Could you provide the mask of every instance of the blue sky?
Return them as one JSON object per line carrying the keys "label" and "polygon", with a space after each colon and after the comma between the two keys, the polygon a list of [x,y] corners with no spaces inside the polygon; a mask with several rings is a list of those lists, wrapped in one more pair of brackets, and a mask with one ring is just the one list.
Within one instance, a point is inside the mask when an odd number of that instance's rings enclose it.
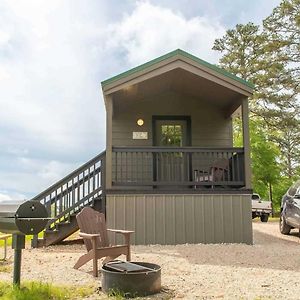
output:
{"label": "blue sky", "polygon": [[281,1],[273,0],[233,0],[190,1],[156,0],[143,1],[115,0],[108,1],[88,0],[75,0],[27,1],[1,0],[0,6],[0,200],[29,198],[40,192],[51,184],[103,150],[105,146],[105,113],[100,86],[101,81],[146,61],[178,48],[181,48],[210,62],[217,63],[219,55],[211,50],[214,39],[222,36],[226,30],[233,27],[238,23],[254,22],[259,24]]}

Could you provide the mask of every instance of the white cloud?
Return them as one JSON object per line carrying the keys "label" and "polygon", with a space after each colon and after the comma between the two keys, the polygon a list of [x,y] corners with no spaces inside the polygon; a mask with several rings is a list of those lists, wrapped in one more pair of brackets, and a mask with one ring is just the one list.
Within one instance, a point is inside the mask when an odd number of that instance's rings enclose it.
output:
{"label": "white cloud", "polygon": [[[88,4],[83,3],[72,6],[75,1],[30,1],[22,2],[12,0],[0,2],[0,169],[0,189],[7,191],[0,194],[5,198],[15,198],[17,190],[22,195],[32,196],[62,177],[79,165],[82,160],[87,159],[103,150],[105,138],[104,110],[100,95],[100,78],[95,76],[101,57],[101,53],[93,59],[98,60],[98,65],[91,63],[88,53],[90,36],[86,31],[86,16],[81,12],[91,9]],[[102,23],[98,19],[89,20],[88,26],[97,28]],[[93,15],[103,19],[100,11]],[[100,26],[98,31],[103,31],[104,27]]]}
{"label": "white cloud", "polygon": [[9,195],[0,193],[0,202],[3,201],[12,200],[12,199]]}
{"label": "white cloud", "polygon": [[0,190],[0,202],[12,201],[13,200],[18,201],[25,200],[26,198],[26,196],[22,194],[15,192],[10,191]]}
{"label": "white cloud", "polygon": [[1,70],[0,68],[0,81],[4,81],[5,80],[10,79],[11,76],[9,71],[3,66]]}
{"label": "white cloud", "polygon": [[[217,55],[211,51],[213,40],[224,33],[224,29],[217,21],[211,22],[207,17],[198,17],[188,18],[176,11],[146,2],[137,1],[131,12],[124,13],[122,17],[108,20],[105,7],[110,2],[70,1],[53,0],[49,1],[32,0],[22,1],[10,0],[0,2],[0,164],[0,186],[2,197],[14,197],[18,195],[33,195],[39,192],[79,165],[78,160],[83,161],[102,151],[105,146],[105,114],[101,96],[100,81],[177,48],[181,48],[211,62],[217,62]],[[111,12],[117,8],[110,7]]]}
{"label": "white cloud", "polygon": [[13,164],[19,169],[8,172],[0,170],[1,186],[5,186],[7,190],[1,189],[0,193],[3,197],[7,197],[13,199],[21,199],[30,198],[34,196],[65,176],[71,171],[83,163],[82,161],[78,162],[70,163],[53,160],[43,159],[33,159],[25,157],[18,157],[13,160]]}
{"label": "white cloud", "polygon": [[211,49],[215,38],[222,36],[225,30],[220,23],[212,22],[206,17],[195,17],[188,19],[181,14],[170,9],[151,4],[150,2],[138,1],[136,7],[133,12],[124,16],[120,22],[111,25],[108,30],[110,38],[107,41],[106,47],[116,51],[117,49],[126,55],[127,60],[130,65],[136,65],[158,56],[179,48],[194,53],[202,58],[213,62],[217,62],[217,55]]}
{"label": "white cloud", "polygon": [[[96,111],[101,116],[99,96],[100,92],[91,77],[90,66],[84,56],[86,54],[76,50],[82,38],[81,32],[77,30],[76,22],[69,20],[70,6],[64,4],[60,1],[43,2],[39,1],[8,1],[6,18],[0,24],[5,24],[6,36],[8,36],[1,45],[2,58],[0,87],[1,89],[0,106],[4,108],[0,112],[1,123],[22,129],[42,142],[65,145],[63,146],[70,149],[91,140],[91,135],[104,132],[96,118],[96,114],[89,115],[91,110]],[[93,98],[86,98],[90,93],[85,90],[94,89]],[[88,119],[95,121],[94,127],[90,127]],[[92,81],[95,85],[91,86]],[[80,119],[81,123],[77,126]]]}
{"label": "white cloud", "polygon": [[8,44],[10,37],[10,35],[6,32],[0,31],[0,47],[2,47]]}

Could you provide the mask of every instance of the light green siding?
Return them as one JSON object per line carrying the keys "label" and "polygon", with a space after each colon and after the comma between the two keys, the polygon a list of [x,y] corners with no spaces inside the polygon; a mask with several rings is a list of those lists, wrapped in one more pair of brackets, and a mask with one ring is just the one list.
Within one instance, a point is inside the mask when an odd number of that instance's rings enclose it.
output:
{"label": "light green siding", "polygon": [[[124,195],[107,195],[107,222],[109,228],[135,230],[133,237],[133,244],[141,245],[154,244],[173,244],[196,243],[243,243],[252,244],[251,200],[249,195],[203,194],[191,195],[161,195],[155,194],[137,195],[128,194]],[[116,240],[112,235],[112,242],[122,243],[122,239],[118,236]]]}

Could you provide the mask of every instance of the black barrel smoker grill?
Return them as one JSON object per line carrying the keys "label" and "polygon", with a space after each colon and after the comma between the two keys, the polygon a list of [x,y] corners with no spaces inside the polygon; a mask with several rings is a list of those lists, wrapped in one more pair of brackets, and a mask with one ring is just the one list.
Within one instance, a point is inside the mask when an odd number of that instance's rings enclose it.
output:
{"label": "black barrel smoker grill", "polygon": [[21,263],[21,259],[22,251],[25,247],[25,235],[35,235],[42,231],[45,227],[48,221],[48,214],[46,209],[44,205],[37,201],[31,200],[23,202],[13,202],[0,203],[0,232],[12,234],[12,247],[14,250],[14,261],[13,284],[20,286]]}

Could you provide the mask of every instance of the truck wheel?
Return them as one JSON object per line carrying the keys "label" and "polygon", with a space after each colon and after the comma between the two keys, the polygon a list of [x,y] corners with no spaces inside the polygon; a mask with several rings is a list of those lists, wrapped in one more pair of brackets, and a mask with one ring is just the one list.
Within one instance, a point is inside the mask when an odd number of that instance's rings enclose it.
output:
{"label": "truck wheel", "polygon": [[291,228],[292,227],[288,225],[285,220],[284,216],[282,214],[281,212],[279,225],[280,229],[280,232],[283,234],[288,235],[290,232]]}
{"label": "truck wheel", "polygon": [[269,215],[267,214],[262,214],[260,217],[261,222],[268,222]]}

